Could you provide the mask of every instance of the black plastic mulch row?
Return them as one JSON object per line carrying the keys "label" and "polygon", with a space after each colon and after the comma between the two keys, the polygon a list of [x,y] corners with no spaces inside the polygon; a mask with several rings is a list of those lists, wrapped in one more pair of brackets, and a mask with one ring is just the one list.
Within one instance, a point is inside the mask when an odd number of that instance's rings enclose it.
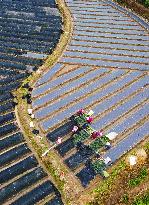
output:
{"label": "black plastic mulch row", "polygon": [[[13,23],[23,24],[23,23],[27,25],[33,25],[38,26],[51,25],[57,23],[55,24],[60,24],[62,23],[62,19],[61,16],[56,16],[52,14],[52,13],[48,15],[49,16],[45,15],[45,14],[39,18],[39,16],[37,16],[35,12],[31,12],[32,14],[30,16],[25,15],[24,14],[24,18],[22,18],[20,17],[23,17],[23,15],[21,16],[20,10],[17,17],[18,18],[13,18],[13,16],[9,16],[9,14],[9,12],[5,11],[4,10],[2,14],[1,12],[3,19],[3,21],[0,19],[0,23],[1,22],[5,21],[4,22],[10,23],[14,24]],[[47,20],[46,17],[51,18],[52,21]],[[8,15],[8,16],[6,16],[6,12]],[[27,16],[28,19],[25,18],[26,16]],[[35,23],[35,24],[33,23],[34,21]],[[41,20],[44,19],[46,20]]]}
{"label": "black plastic mulch row", "polygon": [[[9,48],[5,48],[0,46],[0,52],[14,55],[22,55],[27,53],[27,51],[24,51],[20,49],[18,50],[13,49]],[[12,33],[11,35],[13,35]],[[16,35],[18,35],[17,33]],[[14,35],[15,35],[15,34],[14,33]]]}
{"label": "black plastic mulch row", "polygon": [[78,173],[76,175],[80,180],[83,187],[87,187],[89,185],[90,181],[94,179],[96,175],[93,169],[90,165],[88,165],[84,168]]}
{"label": "black plastic mulch row", "polygon": [[0,172],[0,183],[4,183],[17,176],[27,171],[28,170],[33,168],[37,166],[38,164],[38,163],[35,157],[33,156],[31,156],[18,163]]}
{"label": "black plastic mulch row", "polygon": [[24,145],[21,145],[10,150],[0,155],[0,166],[3,166],[13,161],[14,160],[18,159],[22,157],[24,156],[22,155],[24,155],[31,152],[32,151],[28,148],[27,144],[22,144]]}
{"label": "black plastic mulch row", "polygon": [[7,55],[2,53],[0,53],[0,59],[8,61],[12,61],[17,63],[21,63],[29,65],[37,65],[35,66],[39,65],[39,67],[42,63],[42,60],[38,59],[28,58],[21,56],[8,55],[7,53]]}
{"label": "black plastic mulch row", "polygon": [[[48,23],[48,19],[50,22],[52,19],[56,19],[60,20],[61,18],[60,16],[52,15],[53,14],[49,15],[45,15],[45,13],[39,13],[37,12],[35,16],[30,15],[26,15],[22,14],[17,15],[18,18],[21,18],[25,20],[30,20],[41,21],[45,21],[43,22],[47,21]],[[12,15],[7,13],[7,12],[4,11],[0,13],[1,16],[5,18],[7,17],[8,18],[12,18]]]}
{"label": "black plastic mulch row", "polygon": [[3,137],[8,134],[13,133],[11,132],[17,131],[18,127],[18,125],[17,127],[14,123],[10,123],[10,124],[5,125],[1,127],[0,128],[0,136]]}
{"label": "black plastic mulch row", "polygon": [[[34,39],[34,37],[41,37],[45,36],[45,40],[46,39],[49,37],[56,37],[60,35],[61,31],[60,29],[51,29],[50,31],[50,27],[48,31],[46,30],[45,30],[41,32],[40,32],[36,30],[32,30],[29,32],[27,32],[27,31],[23,29],[19,29],[16,34],[14,31],[11,35],[12,37],[15,36],[13,37],[18,37],[18,35],[21,37],[25,36],[28,37],[28,36]],[[4,37],[4,34],[7,34],[6,37],[7,35],[10,36],[10,32],[8,32],[12,29],[8,28],[8,31],[7,29],[3,29],[1,32],[1,33]]]}
{"label": "black plastic mulch row", "polygon": [[15,81],[17,82],[13,82],[10,84],[8,84],[0,86],[0,92],[3,92],[4,94],[4,90],[5,91],[9,92],[18,88],[19,86],[20,88],[21,82]]}
{"label": "black plastic mulch row", "polygon": [[7,103],[0,105],[0,114],[2,114],[6,112],[6,111],[10,111],[11,110],[15,107],[15,103],[12,101],[8,102],[5,102]]}
{"label": "black plastic mulch row", "polygon": [[28,34],[24,33],[20,32],[22,33],[12,33],[12,34],[5,32],[1,32],[1,36],[5,36],[3,37],[7,38],[5,37],[9,38],[10,37],[22,39],[30,41],[30,40],[33,41],[38,41],[51,42],[49,41],[53,42],[56,38],[57,41],[60,37],[60,32],[56,32],[51,35],[50,34],[46,35],[48,34],[44,35],[42,32],[43,35],[39,34],[41,35],[37,34],[32,34],[32,36],[29,32]]}
{"label": "black plastic mulch row", "polygon": [[[8,10],[19,11],[19,13],[21,9],[21,12],[30,13],[34,12],[35,13],[39,11],[40,15],[46,15],[45,12],[42,7],[37,4],[33,6],[32,4],[27,4],[27,5],[23,3],[13,4],[5,4],[7,3],[1,5],[3,9]],[[57,5],[53,4],[48,6],[52,7],[50,8],[56,8],[56,6]]]}
{"label": "black plastic mulch row", "polygon": [[73,138],[68,138],[68,139],[60,144],[55,148],[59,153],[62,157],[69,151],[75,147],[73,142]]}
{"label": "black plastic mulch row", "polygon": [[16,63],[3,61],[0,61],[0,67],[4,67],[16,69],[21,70],[26,70],[26,66],[20,63]]}
{"label": "black plastic mulch row", "polygon": [[[40,15],[44,15],[45,17],[46,13],[43,9],[44,8],[40,7],[37,5],[33,7],[32,5],[18,4],[11,4],[11,8],[10,5],[2,4],[2,8],[5,10],[9,10],[10,9],[17,12],[20,12],[21,9],[21,12],[30,13],[35,13],[35,15],[38,11],[40,14]],[[55,15],[57,14],[55,11]],[[53,4],[52,8],[54,6]]]}
{"label": "black plastic mulch row", "polygon": [[12,111],[11,113],[9,113],[5,115],[0,116],[0,125],[2,125],[6,123],[7,122],[11,121],[15,119],[15,115]]}
{"label": "black plastic mulch row", "polygon": [[53,20],[50,22],[46,23],[42,23],[38,24],[40,23],[33,24],[33,22],[26,21],[22,22],[24,21],[19,21],[15,22],[17,21],[13,22],[15,21],[11,19],[10,20],[9,22],[7,18],[7,20],[5,19],[2,20],[4,21],[0,21],[0,26],[4,27],[8,27],[7,26],[19,28],[20,25],[20,29],[27,27],[29,28],[33,28],[33,29],[37,26],[41,26],[42,28],[49,27],[47,28],[53,27],[57,27],[57,29],[61,29],[61,21],[54,21],[54,17]]}
{"label": "black plastic mulch row", "polygon": [[87,147],[84,147],[84,149],[78,151],[74,154],[65,160],[66,165],[72,170],[76,168],[82,163],[89,159],[94,153],[92,150]]}
{"label": "black plastic mulch row", "polygon": [[47,175],[43,170],[41,167],[40,167],[28,173],[22,177],[0,190],[0,203],[4,203],[6,201],[14,195],[17,194],[24,189],[29,188],[27,187],[31,186]]}
{"label": "black plastic mulch row", "polygon": [[18,133],[12,135],[8,137],[1,140],[0,141],[0,149],[1,151],[5,149],[7,149],[20,143],[24,141],[24,137],[23,137],[22,133],[18,132]]}
{"label": "black plastic mulch row", "polygon": [[53,21],[46,21],[48,20],[44,21],[37,21],[36,18],[34,20],[32,19],[25,20],[20,18],[14,18],[16,19],[12,18],[4,17],[1,19],[0,20],[0,25],[3,25],[3,23],[6,24],[4,23],[13,24],[18,24],[33,25],[34,23],[34,26],[47,26],[60,24],[62,23],[62,19],[60,18],[55,18],[55,17],[51,20]]}
{"label": "black plastic mulch row", "polygon": [[[21,44],[21,45],[18,43],[14,43],[4,42],[0,41],[0,43],[3,47],[17,49],[17,50],[21,49],[23,50],[35,52],[39,52],[40,54],[40,52],[44,53],[49,54],[50,51],[54,48],[57,43],[58,42],[52,42],[50,46],[49,44],[47,48],[47,46],[39,46],[31,44],[27,43],[29,44]],[[0,64],[0,66],[5,66],[2,64]],[[13,68],[15,68],[14,65]],[[8,65],[7,67],[9,67]]]}
{"label": "black plastic mulch row", "polygon": [[29,74],[25,73],[20,73],[18,74],[13,76],[9,76],[3,79],[0,79],[0,84],[11,83],[13,83],[18,80],[26,78]]}
{"label": "black plastic mulch row", "polygon": [[57,128],[53,131],[47,134],[47,136],[45,137],[49,138],[47,139],[53,142],[55,142],[58,138],[58,137],[62,136],[60,137],[63,137],[69,133],[69,131],[70,133],[72,129],[74,124],[70,121],[66,123],[58,128]]}
{"label": "black plastic mulch row", "polygon": [[20,28],[18,27],[15,28],[10,26],[11,27],[1,27],[0,25],[1,29],[1,32],[15,32],[15,29],[17,33],[18,32],[25,33],[30,35],[31,34],[39,34],[40,32],[40,35],[44,35],[44,33],[48,32],[49,34],[49,35],[56,32],[57,34],[57,32],[59,33],[61,29],[61,26],[57,26],[55,25],[54,27],[50,27],[46,28],[45,26],[45,28],[41,28],[41,30],[39,33],[38,28],[39,27],[34,28],[36,27],[31,28],[21,27]]}
{"label": "black plastic mulch row", "polygon": [[0,66],[0,75],[7,76],[11,76],[19,74],[20,71],[18,70],[13,70],[10,68],[4,66]]}
{"label": "black plastic mulch row", "polygon": [[48,42],[44,41],[39,41],[35,39],[30,40],[26,39],[17,38],[13,37],[1,37],[1,42],[5,42],[8,43],[8,42],[13,43],[17,43],[21,45],[21,43],[30,46],[28,45],[32,44],[38,47],[39,46],[44,47],[53,45],[53,44],[54,40],[56,41],[57,41],[59,40],[55,38],[53,41],[53,38],[52,41],[53,42],[47,41]]}
{"label": "black plastic mulch row", "polygon": [[50,181],[47,181],[45,182],[34,189],[25,195],[21,197],[13,203],[11,204],[14,205],[33,205],[44,198],[49,195],[53,192],[54,192],[55,189],[53,185]]}
{"label": "black plastic mulch row", "polygon": [[60,197],[56,196],[54,198],[45,204],[46,205],[64,205]]}
{"label": "black plastic mulch row", "polygon": [[[19,15],[18,18],[19,19],[26,21],[31,20],[33,21],[46,22],[46,23],[53,20],[55,21],[59,20],[57,21],[62,22],[62,18],[60,16],[56,16],[52,15],[48,16],[44,17],[46,16],[38,16],[36,15],[35,17],[29,16],[25,15],[27,16],[21,15]],[[3,18],[7,18],[10,19],[13,17],[8,15],[4,12],[2,13],[4,14],[0,14]]]}
{"label": "black plastic mulch row", "polygon": [[5,5],[7,5],[11,7],[12,3],[12,2],[16,4],[20,5],[21,7],[25,5],[34,7],[35,6],[50,6],[51,7],[56,6],[55,1],[56,0],[52,0],[48,1],[50,0],[46,1],[45,0],[39,1],[25,1],[27,0],[21,1],[17,1],[13,0],[11,3],[11,1],[6,1],[2,4]]}

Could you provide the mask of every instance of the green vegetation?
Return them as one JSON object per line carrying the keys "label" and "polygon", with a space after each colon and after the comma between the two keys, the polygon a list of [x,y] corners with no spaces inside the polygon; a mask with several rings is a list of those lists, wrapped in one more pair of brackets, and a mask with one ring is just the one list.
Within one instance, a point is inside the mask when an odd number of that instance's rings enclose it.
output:
{"label": "green vegetation", "polygon": [[[101,181],[96,189],[89,193],[94,196],[94,199],[92,200],[88,203],[85,205],[105,205],[107,202],[107,200],[113,198],[113,193],[115,197],[115,203],[119,203],[130,204],[134,198],[132,197],[138,194],[133,192],[134,187],[138,187],[145,183],[148,183],[148,168],[147,163],[148,165],[148,158],[147,160],[143,166],[141,164],[137,166],[132,169],[129,168],[125,162],[125,157],[126,157],[131,154],[135,154],[137,150],[136,148],[135,148],[124,157],[123,157],[121,161],[113,166],[109,171],[110,175],[106,180]],[[148,155],[149,153],[149,142],[145,142],[147,143],[143,143],[143,147]],[[120,193],[122,194],[116,196],[115,193]],[[128,194],[132,192],[133,196]],[[136,146],[139,148],[140,146],[141,145]],[[122,188],[119,190],[120,186]],[[138,204],[136,205],[140,205],[142,204]]]}
{"label": "green vegetation", "polygon": [[101,138],[97,138],[94,142],[89,145],[90,148],[96,152],[97,151],[101,148],[106,145],[107,142],[109,142],[109,138],[105,137],[107,136],[102,136]]}
{"label": "green vegetation", "polygon": [[145,145],[145,147],[144,147],[147,154],[148,156],[149,154],[149,143],[148,141]]}
{"label": "green vegetation", "polygon": [[97,160],[97,161],[92,164],[94,165],[92,165],[94,170],[95,170],[96,173],[100,173],[101,172],[106,168],[105,164],[103,160]]}
{"label": "green vegetation", "polygon": [[145,180],[148,175],[148,171],[146,167],[143,167],[140,172],[140,174],[136,177],[132,179],[131,178],[128,182],[129,187],[134,187],[138,185]]}
{"label": "green vegetation", "polygon": [[[149,8],[149,0],[137,0],[135,1],[141,4],[147,8]],[[123,0],[116,0],[117,2],[123,5],[127,5],[127,1]]]}
{"label": "green vegetation", "polygon": [[149,0],[138,0],[138,2],[142,4],[146,7],[149,8]]}
{"label": "green vegetation", "polygon": [[121,5],[121,6],[126,7],[132,10],[141,16],[149,21],[149,0],[130,0],[132,1],[126,0],[114,0]]}
{"label": "green vegetation", "polygon": [[122,203],[128,204],[129,200],[128,194],[127,193],[123,195],[122,199]]}
{"label": "green vegetation", "polygon": [[76,144],[79,142],[81,142],[88,138],[90,135],[91,134],[88,134],[85,130],[81,130],[78,134],[74,134],[73,138],[74,136],[73,143]]}
{"label": "green vegetation", "polygon": [[107,194],[110,193],[112,189],[113,185],[117,179],[120,173],[125,170],[126,166],[126,163],[123,161],[121,161],[112,171],[110,174],[110,175],[107,179],[102,181],[98,187],[99,188],[97,188],[93,191],[96,195],[94,199],[94,201],[90,202],[87,204],[85,205],[96,205],[100,204],[101,205],[102,200],[103,196],[109,195]]}
{"label": "green vegetation", "polygon": [[110,188],[111,188],[113,183],[116,179],[119,174],[126,168],[126,163],[123,161],[121,161],[114,169],[110,174],[109,178],[107,180],[103,181],[102,182],[98,188],[94,190],[96,191],[95,192],[99,193],[99,195],[102,195],[106,193],[104,192],[110,192]]}
{"label": "green vegetation", "polygon": [[136,197],[136,198],[132,204],[133,205],[149,205],[149,191],[142,196],[140,196]]}

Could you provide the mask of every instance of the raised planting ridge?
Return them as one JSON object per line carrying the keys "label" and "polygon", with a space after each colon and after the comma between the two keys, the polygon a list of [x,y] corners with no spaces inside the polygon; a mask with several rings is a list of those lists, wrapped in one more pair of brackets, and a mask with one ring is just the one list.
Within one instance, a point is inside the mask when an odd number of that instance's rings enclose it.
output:
{"label": "raised planting ridge", "polygon": [[20,1],[16,0],[4,0],[0,2],[0,62],[0,186],[0,204],[27,205],[32,205],[36,203],[54,205],[62,205],[61,195],[46,172],[41,166],[34,155],[26,142],[24,137],[16,120],[15,109],[16,102],[14,102],[14,96],[10,93],[16,89],[21,85],[22,81],[40,66],[47,57],[53,50],[59,41],[62,25],[62,20],[57,7],[55,0],[24,0]]}
{"label": "raised planting ridge", "polygon": [[[82,151],[78,150],[74,144],[71,131],[73,124],[70,117],[80,109],[83,108],[88,112],[91,108],[94,112],[94,122],[92,126],[95,130],[103,129],[105,134],[113,131],[118,133],[117,137],[111,142],[113,148],[107,151],[101,147],[98,151],[104,157],[110,157],[113,163],[129,150],[142,140],[148,137],[149,98],[149,85],[148,87],[149,78],[148,74],[149,70],[149,38],[148,33],[149,25],[133,13],[119,6],[115,3],[111,1],[91,0],[93,1],[67,0],[66,3],[71,12],[73,21],[73,31],[71,39],[67,47],[62,56],[58,61],[48,72],[44,73],[36,83],[32,92],[32,107],[39,126],[50,142],[54,142],[61,136],[63,140],[62,143],[56,147],[57,152],[63,157],[63,161],[73,172],[75,176],[80,179],[83,186],[87,186],[91,180],[95,177],[95,174],[86,161],[92,158],[93,152],[83,149]],[[82,142],[90,147],[93,139],[89,137]]]}

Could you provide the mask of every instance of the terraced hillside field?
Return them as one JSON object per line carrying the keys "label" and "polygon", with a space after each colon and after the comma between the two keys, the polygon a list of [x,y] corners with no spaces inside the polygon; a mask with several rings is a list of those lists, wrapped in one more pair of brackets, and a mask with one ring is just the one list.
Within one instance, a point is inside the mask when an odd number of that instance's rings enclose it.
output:
{"label": "terraced hillside field", "polygon": [[10,93],[19,87],[24,79],[39,67],[56,46],[60,37],[62,24],[62,20],[56,5],[55,0],[26,0],[18,1],[4,0],[0,2],[0,62],[0,204],[10,204],[19,205],[24,204],[28,205],[35,204],[44,204],[55,205],[62,204],[60,193],[52,182],[50,177],[42,167],[27,144],[19,126],[16,121],[14,96]]}
{"label": "terraced hillside field", "polygon": [[[70,42],[59,61],[37,81],[32,92],[32,105],[36,118],[41,129],[47,135],[47,139],[54,143],[59,137],[63,137],[63,142],[55,148],[62,157],[64,162],[73,172],[77,179],[81,180],[82,185],[86,187],[95,176],[94,170],[90,166],[87,159],[92,159],[94,153],[79,150],[74,146],[71,131],[73,124],[70,117],[80,109],[83,108],[87,111],[91,109],[94,111],[94,119],[93,128],[97,130],[103,129],[105,134],[114,131],[118,133],[117,137],[112,143],[112,148],[108,151],[102,148],[97,151],[104,157],[110,157],[113,163],[129,150],[142,140],[148,137],[148,133],[149,121],[148,123],[149,111],[148,106],[149,88],[148,84],[149,80],[148,71],[149,73],[149,47],[148,24],[132,13],[120,7],[111,1],[88,1],[75,0],[77,1],[66,0],[67,5],[71,12],[73,23],[73,32]],[[84,142],[85,146],[94,143],[91,138],[87,138]]]}

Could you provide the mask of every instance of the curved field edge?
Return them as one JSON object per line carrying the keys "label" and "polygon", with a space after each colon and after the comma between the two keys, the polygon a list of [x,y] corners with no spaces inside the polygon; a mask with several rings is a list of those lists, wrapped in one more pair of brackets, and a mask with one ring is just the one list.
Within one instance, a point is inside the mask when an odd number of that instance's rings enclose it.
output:
{"label": "curved field edge", "polygon": [[31,86],[36,82],[38,78],[40,78],[41,74],[52,67],[57,61],[63,52],[67,45],[71,36],[72,30],[72,24],[71,15],[68,8],[66,6],[65,2],[62,0],[57,0],[56,3],[57,1],[58,8],[63,19],[63,28],[64,32],[62,34],[58,44],[53,52],[46,60],[42,66],[38,68],[38,70],[23,81],[22,85],[17,91],[13,92],[17,99],[18,104],[16,108],[16,114],[17,120],[23,133],[26,140],[30,147],[40,163],[43,165],[47,172],[48,173],[52,176],[54,184],[56,184],[56,186],[60,192],[61,194],[62,199],[64,203],[70,205],[70,201],[68,197],[66,197],[64,190],[64,181],[60,179],[60,173],[61,172],[57,173],[57,166],[61,166],[58,168],[65,173],[67,172],[65,168],[59,164],[55,164],[55,165],[51,162],[55,161],[55,154],[50,153],[50,155],[47,155],[47,158],[42,158],[41,155],[43,151],[47,149],[47,144],[44,140],[40,143],[36,141],[33,134],[30,129],[29,124],[31,120],[28,114],[27,113],[28,106],[26,100],[22,99],[23,94],[27,92],[27,90],[21,87],[26,83],[29,83]]}
{"label": "curved field edge", "polygon": [[59,42],[54,50],[51,55],[49,55],[47,59],[43,63],[43,65],[39,67],[37,71],[35,72],[24,81],[23,84],[27,82],[29,82],[29,83],[32,87],[36,81],[42,76],[43,72],[45,72],[49,70],[52,66],[57,63],[58,60],[61,56],[63,52],[68,44],[70,40],[73,28],[71,14],[68,7],[67,7],[65,2],[63,1],[65,0],[56,0],[56,1],[58,8],[63,20],[63,27],[61,36]]}
{"label": "curved field edge", "polygon": [[[52,151],[44,158],[41,157],[42,153],[47,149],[47,143],[46,139],[40,140],[40,142],[36,140],[30,129],[29,124],[31,120],[27,114],[27,110],[28,106],[25,100],[22,100],[22,96],[25,90],[21,87],[15,94],[17,95],[18,103],[17,109],[16,112],[18,116],[18,120],[22,129],[23,132],[26,139],[37,154],[39,161],[44,165],[46,169],[50,174],[53,178],[53,180],[61,193],[64,203],[67,204],[74,205],[73,201],[75,196],[70,196],[65,189],[65,185],[68,183],[67,180],[61,180],[60,173],[63,172],[68,175],[68,171],[64,165],[59,163],[59,158],[57,161],[57,155],[53,152]],[[23,84],[27,82],[32,86],[42,74],[40,73],[45,71],[54,65],[60,57],[63,51],[67,45],[71,36],[72,29],[72,25],[71,16],[69,11],[65,4],[65,3],[60,0],[58,0],[58,5],[61,12],[63,16],[64,24],[64,34],[62,34],[60,41],[52,55],[50,55],[48,59],[47,59],[42,67],[40,67],[38,71],[27,79],[28,80],[25,80]],[[98,193],[102,193],[110,187],[108,186],[112,187],[114,180],[116,180],[119,175],[119,174],[125,167],[125,163],[123,163],[123,159],[122,157],[115,165],[110,168],[111,175],[109,179],[102,182],[97,185],[97,189],[93,191],[91,190],[87,190],[85,194],[83,195],[90,200],[89,198],[93,197]],[[87,201],[84,203],[81,196],[79,200],[79,205],[84,205],[88,202]],[[100,187],[102,187],[101,191]],[[75,205],[77,205],[76,202]]]}

